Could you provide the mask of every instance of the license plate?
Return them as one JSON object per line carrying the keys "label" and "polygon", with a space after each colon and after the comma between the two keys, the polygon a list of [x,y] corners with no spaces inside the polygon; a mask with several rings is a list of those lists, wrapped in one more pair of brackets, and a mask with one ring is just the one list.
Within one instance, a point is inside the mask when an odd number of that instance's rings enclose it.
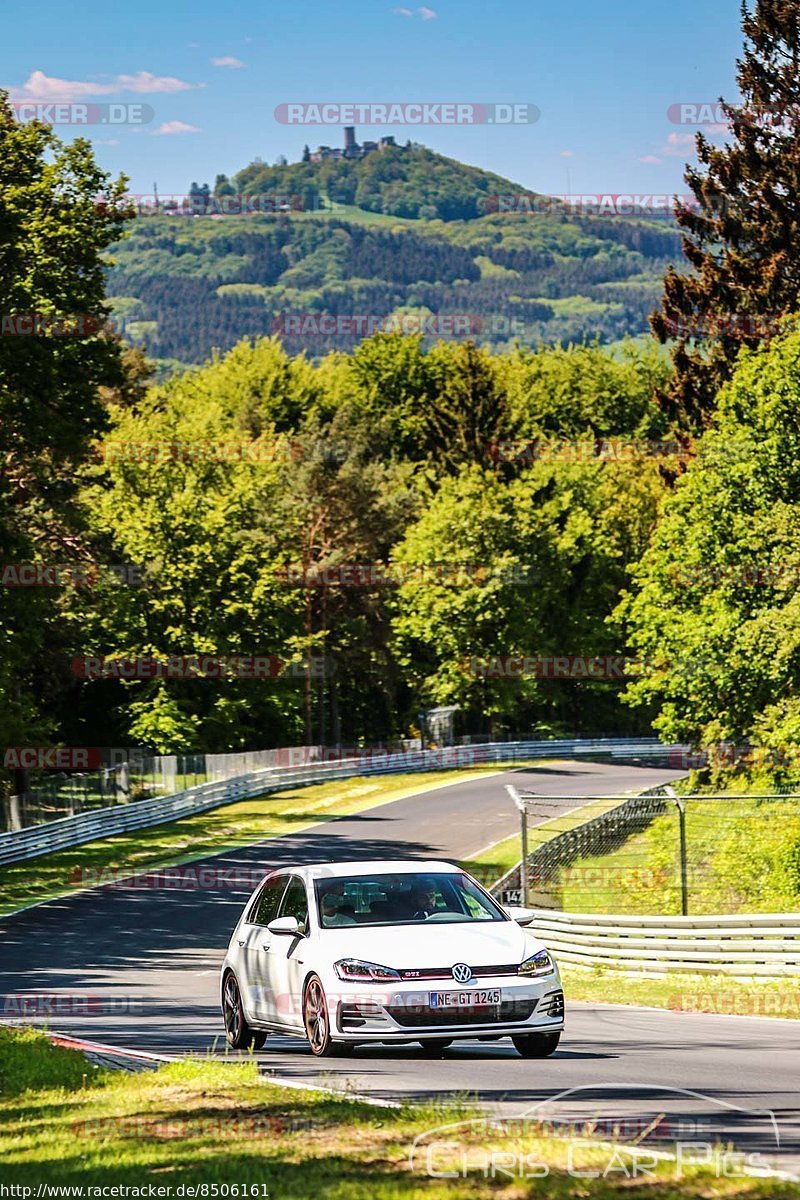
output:
{"label": "license plate", "polygon": [[444,1008],[465,1008],[484,1007],[501,1004],[501,989],[474,989],[469,991],[435,992],[430,993],[430,1007],[439,1009]]}

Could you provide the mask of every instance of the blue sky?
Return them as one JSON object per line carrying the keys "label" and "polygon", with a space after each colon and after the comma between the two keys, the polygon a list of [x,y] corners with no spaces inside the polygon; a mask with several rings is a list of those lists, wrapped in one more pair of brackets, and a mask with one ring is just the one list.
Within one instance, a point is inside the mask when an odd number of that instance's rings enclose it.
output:
{"label": "blue sky", "polygon": [[[371,0],[290,0],[289,4],[194,1],[190,6],[163,0],[139,0],[134,6],[48,0],[22,7],[5,0],[0,82],[16,100],[50,99],[149,104],[156,114],[147,126],[88,127],[100,162],[113,173],[126,172],[134,192],[184,193],[192,180],[213,182],[217,172],[231,174],[257,157],[299,159],[304,142],[341,144],[341,128],[285,126],[274,119],[276,105],[289,102],[503,102],[535,104],[542,112],[538,123],[512,126],[359,126],[359,139],[390,133],[503,175],[531,189],[548,193],[681,192],[684,161],[693,156],[691,129],[668,121],[669,106],[735,96],[734,69],[741,46],[738,0],[674,0],[661,5],[642,0],[615,0],[607,5],[580,0],[430,0],[429,6]],[[75,131],[64,125],[57,132],[69,139]]]}

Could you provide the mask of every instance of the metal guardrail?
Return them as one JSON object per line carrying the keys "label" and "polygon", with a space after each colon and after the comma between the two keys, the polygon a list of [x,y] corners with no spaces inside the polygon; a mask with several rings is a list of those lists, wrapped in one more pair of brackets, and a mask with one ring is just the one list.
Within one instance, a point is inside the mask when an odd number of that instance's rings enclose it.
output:
{"label": "metal guardrail", "polygon": [[0,866],[36,857],[135,829],[164,824],[180,817],[295,786],[360,776],[447,769],[496,763],[507,764],[522,761],[568,757],[660,761],[686,753],[684,746],[666,746],[654,739],[564,739],[449,747],[437,750],[406,751],[308,764],[300,767],[268,768],[197,786],[166,796],[159,796],[77,814],[41,824],[0,834]]}
{"label": "metal guardrail", "polygon": [[[775,978],[800,975],[800,913],[778,914],[728,914],[697,916],[641,916],[628,914],[574,913],[534,907],[535,917],[530,927],[562,962],[591,969],[602,967],[652,974],[723,975],[734,978]],[[514,867],[489,889],[501,903],[525,904],[529,882],[548,877],[557,869],[609,845],[609,829],[614,843],[638,832],[679,800],[667,784],[625,799],[623,803],[546,841]],[[511,786],[507,788],[523,818],[523,845],[526,841],[525,800],[548,798],[522,795]],[[587,804],[598,798],[585,798]]]}
{"label": "metal guardrail", "polygon": [[648,917],[613,914],[581,914],[537,910],[531,928],[560,961],[589,968],[606,967],[658,974],[673,973],[718,974],[740,978],[800,976],[800,914],[725,915],[698,917]]}

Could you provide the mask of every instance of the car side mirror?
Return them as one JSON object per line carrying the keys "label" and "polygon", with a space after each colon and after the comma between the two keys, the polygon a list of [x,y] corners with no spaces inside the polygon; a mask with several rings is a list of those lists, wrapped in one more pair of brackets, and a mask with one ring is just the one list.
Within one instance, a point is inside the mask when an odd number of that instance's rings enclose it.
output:
{"label": "car side mirror", "polygon": [[521,926],[529,926],[534,920],[536,915],[535,911],[527,908],[515,906],[506,906],[505,911],[509,917]]}
{"label": "car side mirror", "polygon": [[275,919],[268,923],[268,927],[269,931],[276,935],[299,937],[305,936],[305,932],[295,916],[283,916]]}

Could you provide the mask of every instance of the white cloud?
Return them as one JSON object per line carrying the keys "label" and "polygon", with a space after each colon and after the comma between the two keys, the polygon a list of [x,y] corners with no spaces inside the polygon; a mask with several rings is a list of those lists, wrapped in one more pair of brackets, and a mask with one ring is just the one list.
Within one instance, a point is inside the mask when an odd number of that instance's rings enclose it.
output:
{"label": "white cloud", "polygon": [[564,150],[560,152],[560,156],[566,158],[571,158],[574,156],[574,152],[570,150]]}
{"label": "white cloud", "polygon": [[403,7],[397,7],[392,10],[394,14],[403,16],[409,18],[413,17],[413,13],[411,9]]}
{"label": "white cloud", "polygon": [[141,71],[134,75],[120,75],[116,77],[116,84],[120,90],[141,93],[173,93],[190,90],[197,86],[174,77],[158,77],[147,71]]}
{"label": "white cloud", "polygon": [[168,94],[189,90],[196,86],[174,77],[161,77],[144,70],[132,75],[119,75],[107,82],[78,81],[46,76],[42,71],[33,71],[23,86],[12,93],[12,98],[39,101],[72,101],[95,96],[110,95],[125,91],[143,94],[163,93]]}
{"label": "white cloud", "polygon": [[94,138],[93,141],[95,145],[118,146],[120,143],[119,139],[109,138],[110,139]]}
{"label": "white cloud", "polygon": [[653,165],[658,164],[662,161],[657,155],[650,154],[639,157],[639,162],[649,165]]}
{"label": "white cloud", "polygon": [[200,47],[200,43],[195,42],[191,42],[187,44],[188,48],[195,49],[201,48]]}
{"label": "white cloud", "polygon": [[660,153],[670,156],[684,156],[686,149],[694,149],[696,144],[696,135],[693,133],[683,133],[673,132],[668,135],[666,143],[660,148]]}
{"label": "white cloud", "polygon": [[436,19],[437,15],[436,11],[430,8],[422,6],[417,9],[417,10],[423,21],[426,21]]}
{"label": "white cloud", "polygon": [[245,67],[244,62],[237,58],[232,56],[213,57],[210,61],[213,66],[223,68],[239,69]]}
{"label": "white cloud", "polygon": [[151,131],[150,136],[172,136],[200,132],[199,128],[178,120],[172,120],[161,124],[157,129]]}

